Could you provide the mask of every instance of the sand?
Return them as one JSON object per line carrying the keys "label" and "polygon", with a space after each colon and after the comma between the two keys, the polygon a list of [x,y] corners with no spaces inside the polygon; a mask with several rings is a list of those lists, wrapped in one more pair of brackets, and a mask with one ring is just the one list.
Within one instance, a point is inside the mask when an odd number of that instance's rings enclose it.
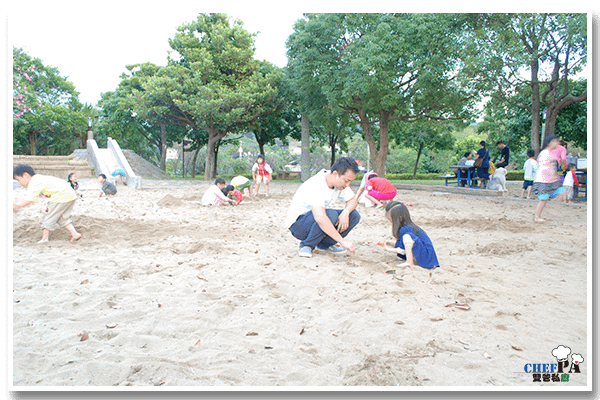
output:
{"label": "sand", "polygon": [[[589,351],[588,313],[587,204],[566,205],[551,201],[544,211],[545,223],[532,222],[537,201],[517,199],[521,188],[513,183],[505,196],[494,198],[445,193],[443,186],[433,190],[399,190],[396,199],[408,204],[414,221],[430,235],[442,267],[436,269],[398,268],[399,260],[376,244],[391,236],[391,227],[381,210],[360,206],[361,222],[347,238],[356,246],[356,254],[334,255],[318,252],[310,259],[297,257],[298,242],[282,224],[290,201],[299,183],[273,182],[270,196],[247,197],[240,206],[204,207],[199,202],[209,182],[144,181],[141,191],[120,185],[114,198],[98,198],[99,184],[93,180],[80,182],[84,199],[76,204],[72,221],[84,238],[72,244],[65,228],[51,234],[49,244],[37,244],[45,205],[43,200],[13,215],[12,330],[12,389],[115,386],[243,387],[278,386],[295,387],[392,386],[473,386],[481,389],[511,386],[554,388],[592,388],[586,361],[580,365],[581,373],[571,373],[569,382],[536,382],[524,369],[528,363],[557,363],[551,351],[561,344],[586,357]],[[24,191],[13,189],[13,202],[21,202]],[[468,304],[469,310],[447,306],[455,303]]]}

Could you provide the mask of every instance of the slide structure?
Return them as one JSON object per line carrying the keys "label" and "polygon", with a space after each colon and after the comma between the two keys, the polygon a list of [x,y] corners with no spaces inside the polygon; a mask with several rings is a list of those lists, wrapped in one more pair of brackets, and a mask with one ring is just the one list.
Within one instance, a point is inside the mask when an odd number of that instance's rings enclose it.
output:
{"label": "slide structure", "polygon": [[87,139],[87,150],[93,162],[96,176],[102,173],[106,175],[108,181],[116,184],[116,177],[112,176],[113,171],[117,169],[122,169],[125,173],[124,183],[129,186],[137,189],[141,189],[141,177],[136,176],[117,142],[109,137],[107,140],[107,149],[99,149],[96,141],[92,139]]}

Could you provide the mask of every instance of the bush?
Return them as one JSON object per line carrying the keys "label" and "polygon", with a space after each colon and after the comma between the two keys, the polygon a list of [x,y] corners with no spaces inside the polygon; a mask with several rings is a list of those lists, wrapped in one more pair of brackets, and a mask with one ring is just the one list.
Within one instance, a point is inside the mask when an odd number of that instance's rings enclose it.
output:
{"label": "bush", "polygon": [[506,181],[520,181],[524,180],[524,171],[507,171]]}
{"label": "bush", "polygon": [[[413,180],[413,173],[401,173],[397,174],[391,173],[393,174],[385,174],[385,178],[389,180]],[[435,180],[441,174],[437,173],[417,173],[415,179],[418,180]]]}

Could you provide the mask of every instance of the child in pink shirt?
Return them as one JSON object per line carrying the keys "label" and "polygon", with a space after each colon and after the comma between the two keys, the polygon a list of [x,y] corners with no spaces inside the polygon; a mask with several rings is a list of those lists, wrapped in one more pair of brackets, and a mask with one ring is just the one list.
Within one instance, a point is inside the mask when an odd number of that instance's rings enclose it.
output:
{"label": "child in pink shirt", "polygon": [[382,201],[391,200],[395,197],[397,193],[397,189],[385,178],[381,178],[375,175],[376,176],[369,176],[366,185],[365,192],[365,197],[375,204],[376,204],[376,208],[381,208],[383,205]]}

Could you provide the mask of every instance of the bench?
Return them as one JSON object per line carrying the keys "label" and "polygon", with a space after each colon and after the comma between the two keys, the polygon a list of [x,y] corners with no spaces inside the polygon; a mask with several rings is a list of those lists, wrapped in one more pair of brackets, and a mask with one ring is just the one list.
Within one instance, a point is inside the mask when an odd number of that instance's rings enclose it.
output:
{"label": "bench", "polygon": [[277,171],[276,174],[276,179],[279,180],[290,180],[299,179],[299,172],[289,171]]}
{"label": "bench", "polygon": [[290,172],[288,171],[277,171],[276,175],[276,179],[279,180],[289,180],[290,178]]}
{"label": "bench", "polygon": [[[576,171],[576,173],[579,184],[574,186],[574,193],[573,198],[579,201],[587,201],[587,172],[583,171]],[[577,198],[579,192],[583,192],[584,196],[583,198]]]}
{"label": "bench", "polygon": [[448,186],[448,180],[452,179],[456,179],[457,178],[456,175],[450,174],[446,174],[448,175],[440,176],[436,177],[439,179],[444,179],[445,181],[445,186]]}

